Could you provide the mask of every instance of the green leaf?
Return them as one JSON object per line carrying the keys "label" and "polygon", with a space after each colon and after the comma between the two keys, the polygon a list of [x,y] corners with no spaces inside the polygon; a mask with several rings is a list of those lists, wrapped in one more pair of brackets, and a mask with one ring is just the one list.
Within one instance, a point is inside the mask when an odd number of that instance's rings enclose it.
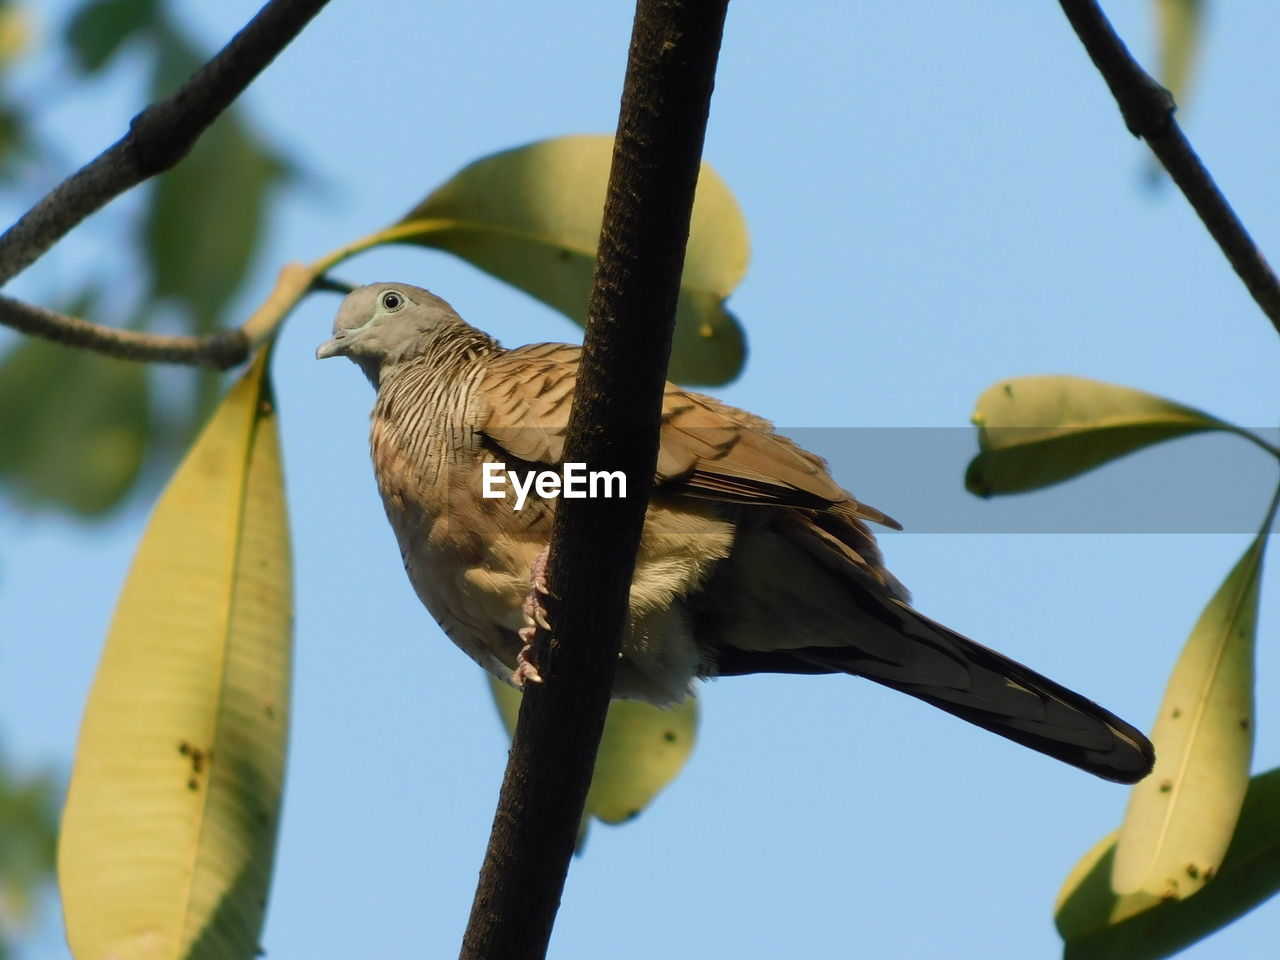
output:
{"label": "green leaf", "polygon": [[27,106],[4,89],[16,62],[33,48],[32,14],[30,10],[16,5],[9,0],[0,0],[0,183],[11,184],[20,179],[24,170],[30,173],[32,166],[46,166],[44,145],[33,137]]}
{"label": "green leaf", "polygon": [[[548,140],[496,154],[472,163],[432,194],[389,231],[389,240],[419,244],[451,252],[546,303],[581,325],[585,320],[612,152],[612,136],[572,136]],[[723,384],[739,374],[744,358],[744,339],[737,321],[724,307],[724,301],[743,278],[749,257],[748,234],[740,209],[727,186],[709,165],[703,164],[696,196],[678,308],[669,377],[683,383]]]}
{"label": "green leaf", "polygon": [[145,243],[153,273],[153,297],[175,301],[187,309],[195,332],[208,333],[217,327],[221,313],[244,280],[261,239],[264,208],[276,185],[283,179],[284,167],[231,112],[216,121],[185,160],[158,180],[145,222]]}
{"label": "green leaf", "polygon": [[3,951],[3,936],[13,933],[29,922],[36,895],[52,878],[57,825],[57,813],[61,790],[49,773],[19,780],[0,759],[0,951]]}
{"label": "green leaf", "polygon": [[1221,430],[1238,433],[1256,442],[1252,435],[1204,413],[1145,392],[1126,387],[1073,376],[1053,375],[1023,377],[999,382],[980,395],[972,421],[979,429],[979,454],[969,463],[964,484],[970,492],[983,497],[1031,490],[1061,482],[1144,447],[1200,431]]}
{"label": "green leaf", "polygon": [[[265,209],[276,189],[286,179],[288,168],[243,121],[241,112],[232,107],[208,128],[185,159],[158,179],[145,216],[144,243],[153,274],[151,296],[176,303],[186,309],[196,333],[208,333],[218,326],[222,311],[244,281],[262,238]],[[157,65],[154,93],[165,94],[202,64],[203,58],[179,35],[166,28]]]}
{"label": "green leaf", "polygon": [[1261,566],[1271,518],[1206,606],[1181,653],[1169,681],[1152,737],[1157,756],[1153,772],[1132,789],[1116,852],[1112,886],[1121,895],[1144,892],[1156,898],[1184,898],[1197,892],[1218,870],[1230,842],[1248,784],[1253,742],[1254,652]]}
{"label": "green leaf", "polygon": [[1055,922],[1065,942],[1066,960],[1153,960],[1171,955],[1242,916],[1280,890],[1280,832],[1277,828],[1276,811],[1280,809],[1280,768],[1251,778],[1231,843],[1215,878],[1191,898],[1160,901],[1147,898],[1150,908],[1133,914],[1134,903],[1110,889],[1117,831],[1102,839],[1071,871],[1055,906]]}
{"label": "green leaf", "polygon": [[152,24],[156,13],[155,0],[93,0],[78,9],[67,24],[65,39],[80,70],[92,74],[102,69],[129,39]]}
{"label": "green leaf", "polygon": [[227,395],[156,505],[120,599],[85,711],[62,827],[58,866],[69,943],[76,957],[251,958],[257,955],[278,825],[289,708],[289,672],[292,617],[288,536],[277,426],[264,352]]}
{"label": "green leaf", "polygon": [[15,181],[21,166],[20,161],[37,159],[40,155],[39,145],[32,141],[29,118],[12,104],[0,104],[0,182],[11,183]]}
{"label": "green leaf", "polygon": [[1155,6],[1160,63],[1159,72],[1161,83],[1169,90],[1180,105],[1189,91],[1189,82],[1199,44],[1202,22],[1203,0],[1155,0]]}
{"label": "green leaf", "polygon": [[[641,702],[614,700],[610,705],[584,813],[584,822],[593,816],[606,823],[617,824],[635,817],[677,776],[691,754],[695,743],[698,718],[697,698],[691,695],[676,707],[665,709]],[[521,692],[489,675],[490,687],[508,733],[514,732],[521,700]]]}
{"label": "green leaf", "polygon": [[145,366],[112,359],[34,339],[19,342],[0,363],[0,473],[21,501],[36,505],[55,504],[86,515],[99,515],[116,506],[129,490],[141,470],[151,427]]}

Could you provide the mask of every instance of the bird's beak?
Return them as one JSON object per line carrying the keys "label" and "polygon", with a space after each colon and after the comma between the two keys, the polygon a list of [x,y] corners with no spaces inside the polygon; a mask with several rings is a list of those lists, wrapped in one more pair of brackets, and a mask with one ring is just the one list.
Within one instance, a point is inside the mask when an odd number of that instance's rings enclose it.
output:
{"label": "bird's beak", "polygon": [[347,354],[349,344],[345,334],[340,333],[319,345],[315,353],[316,359],[325,359]]}

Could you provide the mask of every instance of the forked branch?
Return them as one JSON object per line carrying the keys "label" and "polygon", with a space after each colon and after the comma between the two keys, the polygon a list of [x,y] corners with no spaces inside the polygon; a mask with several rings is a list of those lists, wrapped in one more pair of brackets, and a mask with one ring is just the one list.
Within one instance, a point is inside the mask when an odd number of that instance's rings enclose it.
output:
{"label": "forked branch", "polygon": [[[270,0],[259,13],[173,95],[150,105],[133,120],[126,135],[56,187],[0,236],[0,287],[38,259],[74,227],[111,200],[149,178],[173,167],[185,156],[203,132],[316,15],[328,0]],[[245,361],[253,339],[243,329],[223,331],[204,337],[158,335],[108,327],[8,298],[0,298],[0,323],[31,335],[125,359],[227,368]]]}

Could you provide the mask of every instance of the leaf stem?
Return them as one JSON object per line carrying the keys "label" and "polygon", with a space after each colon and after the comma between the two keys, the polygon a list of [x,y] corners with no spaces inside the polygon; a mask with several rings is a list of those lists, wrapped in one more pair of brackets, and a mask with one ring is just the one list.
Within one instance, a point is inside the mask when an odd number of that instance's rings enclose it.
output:
{"label": "leaf stem", "polygon": [[1226,423],[1224,429],[1247,440],[1268,453],[1273,457],[1280,460],[1280,448],[1269,443],[1257,434],[1247,429]]}
{"label": "leaf stem", "polygon": [[1280,483],[1278,483],[1262,525],[1259,531],[1258,538],[1259,546],[1264,545],[1271,531],[1277,511],[1280,506]]}
{"label": "leaf stem", "polygon": [[366,235],[333,251],[313,263],[312,268],[318,276],[325,274],[336,265],[377,246],[398,242],[413,237],[450,228],[455,221],[424,219],[402,222]]}

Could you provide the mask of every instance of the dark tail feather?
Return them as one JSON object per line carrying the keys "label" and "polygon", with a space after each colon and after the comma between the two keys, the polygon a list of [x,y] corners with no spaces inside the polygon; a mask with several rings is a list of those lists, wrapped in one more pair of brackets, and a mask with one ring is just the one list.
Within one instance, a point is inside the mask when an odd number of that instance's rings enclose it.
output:
{"label": "dark tail feather", "polygon": [[[760,653],[724,649],[716,672],[722,675],[762,672],[811,673],[841,672],[862,676],[917,698],[987,730],[1106,779],[1131,784],[1149,774],[1155,758],[1152,744],[1140,731],[1101,706],[1009,658],[976,643],[923,616],[899,601],[890,601],[877,611],[874,623],[862,627],[876,630],[875,642],[838,647],[815,647]],[[869,653],[866,646],[902,653],[889,660]]]}
{"label": "dark tail feather", "polygon": [[899,634],[954,663],[962,670],[937,679],[931,663],[919,677],[912,667],[913,656],[904,663],[889,663],[868,657],[855,647],[835,648],[810,648],[796,652],[806,660],[863,676],[920,699],[976,725],[1103,778],[1124,783],[1135,783],[1150,772],[1155,758],[1152,744],[1140,731],[1103,707],[1021,664],[929,620],[906,605],[893,601],[891,606],[900,619]]}

